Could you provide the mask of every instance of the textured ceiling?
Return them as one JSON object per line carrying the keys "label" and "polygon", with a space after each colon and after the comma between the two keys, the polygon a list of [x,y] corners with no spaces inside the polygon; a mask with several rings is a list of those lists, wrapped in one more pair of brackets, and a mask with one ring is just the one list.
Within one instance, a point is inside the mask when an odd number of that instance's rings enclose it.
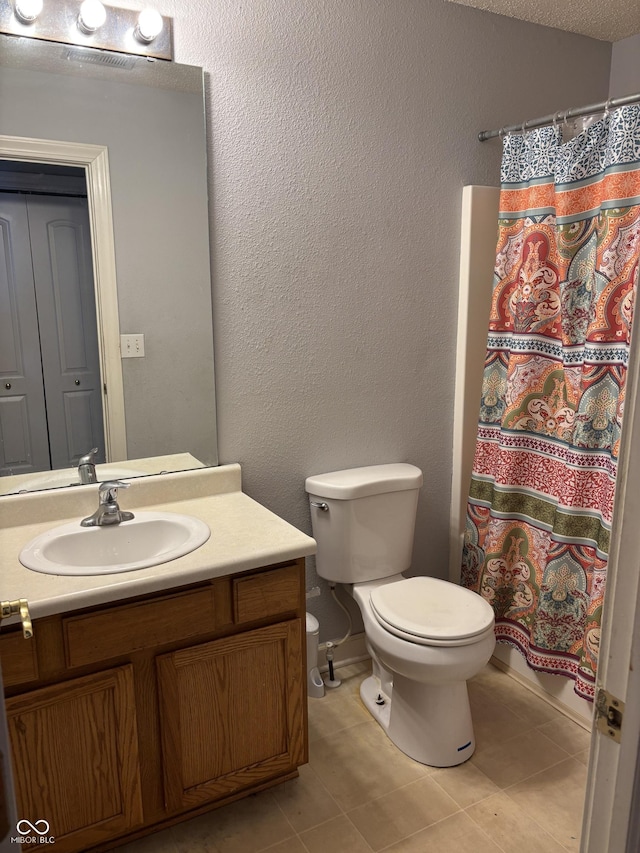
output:
{"label": "textured ceiling", "polygon": [[457,3],[531,22],[612,42],[640,33],[640,3],[636,0],[449,0]]}

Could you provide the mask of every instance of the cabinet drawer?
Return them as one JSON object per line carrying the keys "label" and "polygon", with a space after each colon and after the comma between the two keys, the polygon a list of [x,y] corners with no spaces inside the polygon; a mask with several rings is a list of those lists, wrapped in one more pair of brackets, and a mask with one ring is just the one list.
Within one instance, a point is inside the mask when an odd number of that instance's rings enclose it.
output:
{"label": "cabinet drawer", "polygon": [[301,594],[300,571],[297,563],[253,575],[233,578],[233,592],[234,620],[237,624],[297,611],[300,606]]}
{"label": "cabinet drawer", "polygon": [[161,598],[118,607],[112,607],[107,611],[65,618],[63,624],[66,663],[68,667],[75,667],[119,657],[141,649],[160,646],[214,631],[217,627],[213,588],[208,587]]}
{"label": "cabinet drawer", "polygon": [[0,634],[0,662],[2,670],[3,682],[6,687],[36,680],[38,676],[38,668],[36,650],[36,638],[25,639],[21,629],[7,633]]}

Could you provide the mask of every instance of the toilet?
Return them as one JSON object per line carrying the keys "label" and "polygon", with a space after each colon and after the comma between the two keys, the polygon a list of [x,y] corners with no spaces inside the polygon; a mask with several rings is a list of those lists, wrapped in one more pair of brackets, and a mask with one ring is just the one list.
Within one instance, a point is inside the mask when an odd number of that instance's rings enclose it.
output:
{"label": "toilet", "polygon": [[403,577],[402,572],[410,568],[419,489],[424,481],[420,469],[410,464],[396,463],[355,468],[307,477],[305,486],[310,501],[313,535],[317,543],[316,569],[319,576],[333,583],[344,584],[359,606],[363,619],[366,642],[373,664],[373,674],[364,680],[359,691],[363,702],[396,746],[418,762],[442,768],[461,764],[473,755],[475,743],[466,682],[489,661],[495,646],[493,609],[484,599],[466,588],[432,577]]}

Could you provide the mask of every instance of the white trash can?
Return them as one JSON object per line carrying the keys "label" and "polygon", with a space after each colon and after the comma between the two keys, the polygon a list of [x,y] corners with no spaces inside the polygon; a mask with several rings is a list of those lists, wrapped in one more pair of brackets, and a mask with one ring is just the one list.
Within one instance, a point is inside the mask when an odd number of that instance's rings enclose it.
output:
{"label": "white trash can", "polygon": [[307,666],[308,672],[308,696],[312,698],[322,698],[325,693],[325,686],[317,665],[318,659],[319,627],[319,623],[316,617],[307,612],[306,617]]}

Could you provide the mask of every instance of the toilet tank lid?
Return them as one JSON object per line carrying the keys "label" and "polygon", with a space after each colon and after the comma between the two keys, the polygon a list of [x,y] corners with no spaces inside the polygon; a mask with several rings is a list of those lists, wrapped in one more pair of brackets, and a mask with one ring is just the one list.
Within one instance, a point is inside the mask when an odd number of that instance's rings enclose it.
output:
{"label": "toilet tank lid", "polygon": [[306,479],[305,488],[307,492],[316,496],[341,500],[348,500],[382,493],[420,488],[423,482],[423,476],[421,470],[415,466],[407,463],[393,463],[361,467],[311,476]]}

